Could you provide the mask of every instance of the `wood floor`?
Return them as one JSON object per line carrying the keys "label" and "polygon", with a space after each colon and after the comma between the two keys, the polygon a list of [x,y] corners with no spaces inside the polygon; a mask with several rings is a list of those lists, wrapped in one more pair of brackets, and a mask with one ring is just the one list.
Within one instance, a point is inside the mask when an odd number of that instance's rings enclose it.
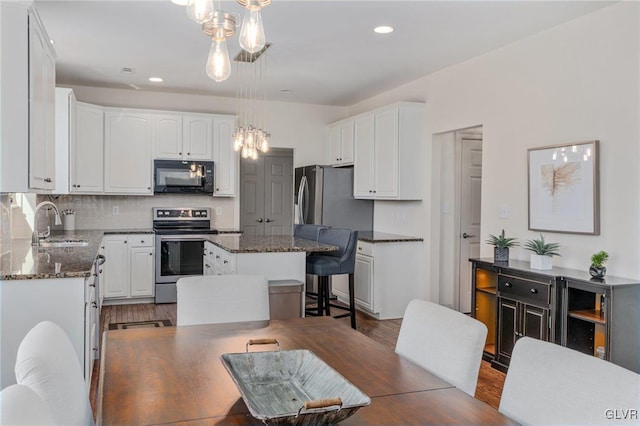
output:
{"label": "wood floor", "polygon": [[[176,304],[132,304],[128,305],[120,305],[102,306],[101,321],[102,330],[108,330],[109,324],[114,323],[159,320],[169,319],[176,325]],[[357,321],[357,330],[393,350],[396,343],[401,323],[401,319],[393,320],[377,320],[358,312]],[[498,409],[500,398],[506,375],[494,369],[486,362],[482,361],[475,397]],[[95,400],[99,367],[98,361],[94,367],[90,398],[95,412]],[[349,318],[336,319],[349,325]]]}

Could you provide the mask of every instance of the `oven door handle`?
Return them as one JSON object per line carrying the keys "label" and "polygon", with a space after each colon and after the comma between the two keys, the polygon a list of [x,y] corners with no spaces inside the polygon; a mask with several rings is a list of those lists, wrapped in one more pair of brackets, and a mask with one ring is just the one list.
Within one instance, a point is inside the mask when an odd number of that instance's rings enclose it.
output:
{"label": "oven door handle", "polygon": [[199,235],[156,235],[156,238],[158,238],[162,241],[204,241],[208,240],[209,236]]}

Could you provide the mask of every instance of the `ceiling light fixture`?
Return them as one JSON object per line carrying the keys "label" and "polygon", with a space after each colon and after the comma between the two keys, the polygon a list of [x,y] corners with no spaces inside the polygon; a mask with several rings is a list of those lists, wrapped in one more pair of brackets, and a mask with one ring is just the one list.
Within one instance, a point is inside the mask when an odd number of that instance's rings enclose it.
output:
{"label": "ceiling light fixture", "polygon": [[190,19],[199,24],[203,24],[205,22],[209,20],[213,17],[215,10],[213,0],[188,0],[186,7],[186,12]]}
{"label": "ceiling light fixture", "polygon": [[242,158],[258,159],[258,152],[268,152],[271,135],[266,129],[266,114],[267,90],[266,86],[267,74],[266,51],[271,44],[266,44],[263,49],[255,53],[249,53],[243,50],[235,57],[238,82],[236,90],[238,125],[233,137],[234,151],[241,151]]}
{"label": "ceiling light fixture", "polygon": [[374,32],[378,33],[379,34],[388,34],[394,31],[394,28],[390,26],[379,26],[374,28]]}
{"label": "ceiling light fixture", "polygon": [[263,49],[266,43],[266,39],[260,11],[264,7],[270,4],[272,0],[237,0],[238,3],[246,8],[245,14],[243,20],[239,40],[240,46],[249,53],[256,53]]}
{"label": "ceiling light fixture", "polygon": [[206,66],[206,74],[217,83],[225,80],[231,75],[231,64],[226,42],[226,38],[234,36],[236,27],[236,20],[234,16],[217,9],[210,20],[202,23],[202,31],[207,35],[211,37],[212,41]]}
{"label": "ceiling light fixture", "polygon": [[[212,39],[212,41],[206,66],[206,74],[216,82],[221,82],[227,79],[231,73],[231,68],[226,39],[234,35],[237,27],[237,18],[232,14],[222,11],[220,7],[220,1],[208,0],[171,0],[174,4],[185,5],[188,17],[202,26],[202,31]],[[272,0],[237,0],[238,3],[246,8],[242,24],[239,43],[243,50],[253,55],[264,50],[266,44],[266,39],[260,11],[264,7],[270,4]]]}

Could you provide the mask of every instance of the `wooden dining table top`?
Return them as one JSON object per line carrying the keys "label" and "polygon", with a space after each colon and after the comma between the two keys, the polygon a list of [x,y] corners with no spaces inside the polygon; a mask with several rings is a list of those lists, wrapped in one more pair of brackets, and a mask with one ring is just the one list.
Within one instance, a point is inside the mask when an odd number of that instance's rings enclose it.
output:
{"label": "wooden dining table top", "polygon": [[[99,385],[97,423],[106,425],[205,424],[256,424],[261,422],[251,416],[235,384],[220,360],[222,353],[244,353],[248,339],[276,338],[281,350],[306,349],[311,351],[371,398],[371,404],[362,408],[340,424],[350,425],[375,424],[514,424],[511,420],[487,404],[472,397],[345,324],[330,317],[311,317],[298,319],[271,321],[268,326],[259,328],[246,324],[206,325],[112,330],[104,332]],[[276,350],[274,346],[249,350]]]}

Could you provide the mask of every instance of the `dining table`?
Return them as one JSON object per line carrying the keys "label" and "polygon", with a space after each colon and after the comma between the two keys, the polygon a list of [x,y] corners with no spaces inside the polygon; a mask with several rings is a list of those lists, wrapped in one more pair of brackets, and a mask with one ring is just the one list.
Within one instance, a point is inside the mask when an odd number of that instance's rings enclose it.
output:
{"label": "dining table", "polygon": [[[392,350],[331,317],[308,317],[286,320],[274,320],[264,323],[211,324],[104,331],[101,355],[96,424],[101,425],[155,425],[160,424],[183,425],[241,425],[262,423],[251,415],[237,387],[221,360],[222,354],[246,352],[248,340],[276,339],[280,350],[308,349],[367,395],[371,402],[340,423],[346,425],[382,424],[386,425],[465,424],[515,424],[511,420],[489,405],[465,393],[439,377],[397,354]],[[275,346],[249,346],[250,351],[277,350]]]}

